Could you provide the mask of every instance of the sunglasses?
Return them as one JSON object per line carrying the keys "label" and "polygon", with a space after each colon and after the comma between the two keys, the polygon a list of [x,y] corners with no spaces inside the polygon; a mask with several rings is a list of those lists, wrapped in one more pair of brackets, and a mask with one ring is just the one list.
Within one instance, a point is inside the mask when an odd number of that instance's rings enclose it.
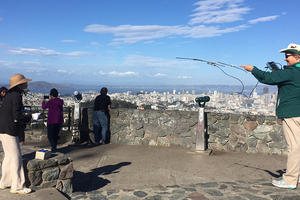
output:
{"label": "sunglasses", "polygon": [[287,54],[286,53],[285,58],[287,58],[291,56],[293,55],[291,54]]}

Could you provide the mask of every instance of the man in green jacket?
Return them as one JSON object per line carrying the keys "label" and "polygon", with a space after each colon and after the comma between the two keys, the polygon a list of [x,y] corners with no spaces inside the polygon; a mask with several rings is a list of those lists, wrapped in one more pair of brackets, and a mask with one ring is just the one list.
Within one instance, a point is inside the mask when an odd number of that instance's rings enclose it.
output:
{"label": "man in green jacket", "polygon": [[280,51],[281,53],[285,53],[285,60],[287,64],[284,69],[270,72],[267,72],[260,70],[254,66],[250,65],[245,65],[241,66],[246,70],[252,73],[257,80],[262,83],[270,85],[278,85],[278,92],[276,110],[276,114],[278,118],[282,120],[283,131],[288,145],[288,151],[287,168],[286,172],[280,180],[273,180],[272,183],[274,186],[282,188],[295,189],[299,180],[300,171],[300,45],[294,44],[289,44],[287,48]]}

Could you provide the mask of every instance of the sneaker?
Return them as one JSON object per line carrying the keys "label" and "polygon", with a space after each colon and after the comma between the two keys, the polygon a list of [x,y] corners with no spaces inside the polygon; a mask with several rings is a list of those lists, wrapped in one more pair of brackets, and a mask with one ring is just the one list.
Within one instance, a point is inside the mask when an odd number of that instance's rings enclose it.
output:
{"label": "sneaker", "polygon": [[14,190],[10,190],[10,193],[17,194],[27,194],[31,192],[32,190],[29,188],[22,188],[24,189]]}
{"label": "sneaker", "polygon": [[287,183],[282,179],[279,180],[272,180],[272,184],[277,187],[282,188],[290,189],[294,189],[297,187],[293,185],[290,185]]}
{"label": "sneaker", "polygon": [[11,187],[9,186],[0,186],[0,189],[3,190]]}

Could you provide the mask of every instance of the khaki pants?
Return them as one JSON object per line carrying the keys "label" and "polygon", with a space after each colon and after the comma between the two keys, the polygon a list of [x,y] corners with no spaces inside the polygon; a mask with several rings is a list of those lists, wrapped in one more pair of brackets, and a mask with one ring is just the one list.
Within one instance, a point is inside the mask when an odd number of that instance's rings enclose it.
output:
{"label": "khaki pants", "polygon": [[0,182],[0,187],[11,187],[12,191],[13,190],[23,189],[25,181],[23,165],[21,151],[18,137],[15,137],[1,132],[0,136],[0,140],[2,143],[4,154],[4,158],[2,164],[2,176]]}
{"label": "khaki pants", "polygon": [[283,178],[288,184],[296,186],[298,181],[300,166],[300,117],[295,117],[293,118],[287,118],[283,119],[283,131],[288,145],[288,149],[287,168],[286,172],[283,176]]}

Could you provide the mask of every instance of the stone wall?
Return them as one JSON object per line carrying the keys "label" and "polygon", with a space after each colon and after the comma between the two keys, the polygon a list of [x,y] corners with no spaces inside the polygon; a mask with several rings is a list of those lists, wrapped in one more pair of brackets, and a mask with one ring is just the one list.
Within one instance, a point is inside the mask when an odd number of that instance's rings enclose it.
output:
{"label": "stone wall", "polygon": [[[111,110],[111,119],[110,126],[112,143],[132,144],[138,144],[156,146],[178,146],[191,149],[195,148],[195,142],[196,130],[198,122],[198,112],[186,111],[147,110],[125,109],[120,108]],[[281,155],[286,154],[287,146],[283,135],[281,126],[276,121],[276,116],[230,114],[218,113],[206,113],[207,117],[207,147],[213,150],[255,153],[277,154]],[[80,129],[82,137],[87,137],[93,130],[92,118],[93,110],[90,108],[82,108],[82,117]],[[45,126],[43,129],[33,128],[30,133],[26,134],[27,141],[38,141],[42,143],[47,140]],[[70,132],[61,133],[61,139],[70,140]]]}
{"label": "stone wall", "polygon": [[[178,146],[191,149],[195,148],[195,138],[198,119],[198,112],[182,111],[165,111],[146,110],[122,109],[116,109],[111,111],[111,143],[135,144],[139,144],[155,146]],[[207,144],[209,149],[221,151],[228,151],[254,153],[279,154],[280,155],[286,154],[286,149],[287,145],[283,136],[281,125],[278,124],[275,116],[264,116],[248,115],[216,113],[207,113]],[[89,127],[92,131],[92,111],[89,110]]]}
{"label": "stone wall", "polygon": [[[63,193],[69,195],[72,193],[73,189],[72,182],[71,180],[73,176],[73,170],[74,172],[72,160],[64,154],[57,153],[59,154],[46,160],[40,160],[36,159],[24,160],[24,169],[26,181],[26,186],[34,190],[39,190],[37,189],[45,188],[54,187]],[[0,155],[0,167],[3,157],[3,155]]]}

